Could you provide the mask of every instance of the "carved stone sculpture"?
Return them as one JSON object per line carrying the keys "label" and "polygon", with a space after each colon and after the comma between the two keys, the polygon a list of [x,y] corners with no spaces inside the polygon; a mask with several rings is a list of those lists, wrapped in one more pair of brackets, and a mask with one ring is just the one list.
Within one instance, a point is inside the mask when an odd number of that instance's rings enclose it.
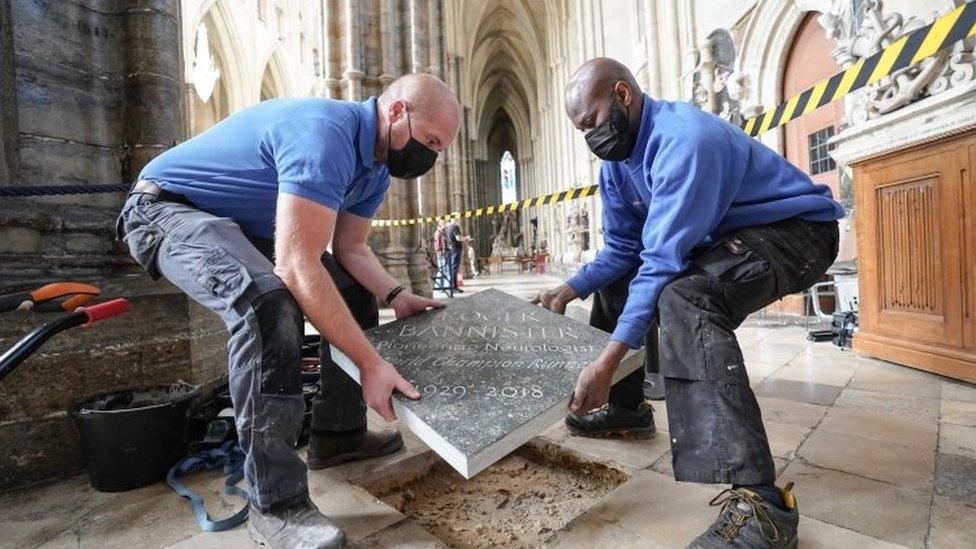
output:
{"label": "carved stone sculpture", "polygon": [[[854,125],[898,109],[925,96],[935,95],[973,80],[976,67],[973,57],[974,40],[970,39],[958,43],[949,50],[943,51],[917,64],[898,71],[869,86],[861,99],[854,101],[851,121]],[[831,54],[845,68],[879,51],[905,35],[929,23],[915,17],[905,18],[898,12],[885,14],[883,0],[865,0],[857,6],[846,0],[834,0],[831,7],[818,20],[838,46]]]}

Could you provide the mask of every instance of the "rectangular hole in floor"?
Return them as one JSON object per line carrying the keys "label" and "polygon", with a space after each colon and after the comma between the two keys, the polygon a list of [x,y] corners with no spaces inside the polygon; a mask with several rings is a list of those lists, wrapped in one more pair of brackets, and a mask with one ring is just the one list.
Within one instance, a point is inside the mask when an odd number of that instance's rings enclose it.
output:
{"label": "rectangular hole in floor", "polygon": [[627,473],[606,465],[586,460],[555,445],[533,441],[467,481],[439,458],[419,461],[416,466],[391,474],[353,481],[380,499],[415,520],[433,535],[451,547],[537,546],[627,479]]}

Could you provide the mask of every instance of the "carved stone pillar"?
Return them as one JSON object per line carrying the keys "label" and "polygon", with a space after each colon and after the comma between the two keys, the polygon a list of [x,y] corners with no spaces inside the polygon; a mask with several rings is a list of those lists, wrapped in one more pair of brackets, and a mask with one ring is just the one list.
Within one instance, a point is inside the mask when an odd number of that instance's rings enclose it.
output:
{"label": "carved stone pillar", "polygon": [[341,36],[339,20],[338,0],[325,0],[322,12],[323,29],[322,33],[323,39],[322,47],[324,63],[324,76],[323,80],[327,97],[336,99],[342,97],[341,84],[338,76],[342,49]]}
{"label": "carved stone pillar", "polygon": [[364,74],[360,63],[363,47],[362,27],[360,17],[361,3],[356,0],[343,0],[343,7],[345,18],[345,33],[344,40],[345,44],[344,69],[342,77],[346,87],[346,100],[357,101],[362,99],[363,95],[362,85]]}

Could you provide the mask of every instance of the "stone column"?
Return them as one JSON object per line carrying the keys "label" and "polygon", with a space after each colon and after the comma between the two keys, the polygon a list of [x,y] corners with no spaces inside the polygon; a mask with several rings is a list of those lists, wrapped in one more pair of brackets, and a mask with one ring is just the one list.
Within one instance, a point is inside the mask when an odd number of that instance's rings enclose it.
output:
{"label": "stone column", "polygon": [[125,17],[125,38],[130,47],[126,53],[123,118],[124,138],[127,148],[128,162],[122,175],[122,181],[133,181],[148,162],[174,143],[186,138],[182,86],[182,57],[178,7],[174,2],[167,11],[160,10],[158,3],[151,0],[134,0]]}
{"label": "stone column", "polygon": [[[66,414],[71,402],[101,393],[184,380],[202,385],[202,393],[226,371],[226,333],[216,316],[203,310],[167,282],[150,282],[114,241],[112,231],[122,193],[25,199],[11,208],[5,199],[0,217],[0,291],[31,287],[56,280],[72,279],[95,284],[102,289],[102,299],[124,295],[134,304],[127,318],[114,320],[47,343],[0,385],[0,439],[10,442],[10,451],[0,457],[0,489],[65,475],[83,468],[84,459],[75,426]],[[20,76],[15,89],[19,117],[18,138],[23,183],[41,184],[129,183],[152,156],[183,136],[184,121],[179,3],[175,0],[131,0],[101,5],[101,11],[73,2],[49,2],[50,11],[37,10],[33,3],[0,1],[0,71],[9,70],[10,43],[8,30],[12,29],[15,67]],[[16,315],[0,326],[0,348],[6,348],[45,319],[36,315]]]}
{"label": "stone column", "polygon": [[325,0],[322,12],[323,31],[322,33],[323,39],[324,81],[327,97],[335,99],[342,97],[340,80],[338,76],[339,70],[339,59],[341,58],[342,42],[341,32],[338,26],[338,0]]}
{"label": "stone column", "polygon": [[345,18],[345,32],[344,71],[342,75],[346,88],[345,99],[352,101],[361,100],[363,95],[362,83],[364,75],[362,68],[359,64],[361,59],[363,39],[361,29],[360,13],[361,5],[358,0],[343,0],[343,7]]}

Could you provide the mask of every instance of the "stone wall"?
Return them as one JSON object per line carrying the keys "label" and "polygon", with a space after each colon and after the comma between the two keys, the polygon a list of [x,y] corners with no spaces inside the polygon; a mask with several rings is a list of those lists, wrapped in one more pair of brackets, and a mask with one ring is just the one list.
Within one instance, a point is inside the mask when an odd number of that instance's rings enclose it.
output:
{"label": "stone wall", "polygon": [[12,30],[11,25],[9,0],[0,0],[0,186],[14,178],[17,170],[17,128],[14,77]]}
{"label": "stone wall", "polygon": [[[181,380],[209,386],[225,373],[224,331],[214,315],[204,311],[167,283],[149,281],[114,239],[113,224],[123,196],[119,193],[0,200],[0,294],[57,280],[77,280],[99,285],[105,297],[125,296],[134,303],[130,314],[88,329],[74,329],[54,337],[0,384],[0,437],[7,449],[0,459],[0,490],[76,472],[86,465],[77,432],[67,412],[73,402],[98,393]],[[184,120],[179,2],[175,0],[0,0],[0,140],[4,153],[0,169],[0,185],[80,185],[131,182],[144,164],[165,148],[184,137]],[[0,349],[6,349],[40,323],[57,314],[4,313],[0,327]]]}

